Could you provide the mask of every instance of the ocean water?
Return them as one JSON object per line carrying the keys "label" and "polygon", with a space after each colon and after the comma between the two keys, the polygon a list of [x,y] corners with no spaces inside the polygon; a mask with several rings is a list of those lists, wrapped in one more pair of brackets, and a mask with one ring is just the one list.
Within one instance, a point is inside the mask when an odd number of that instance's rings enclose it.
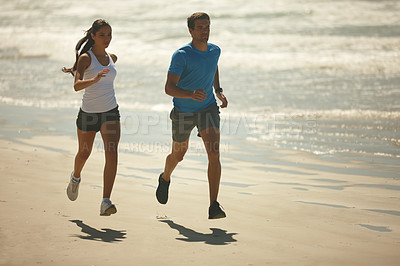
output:
{"label": "ocean water", "polygon": [[[168,113],[172,106],[171,98],[164,94],[164,83],[171,56],[176,49],[191,41],[186,25],[186,17],[196,11],[205,11],[211,15],[211,42],[221,46],[222,52],[219,64],[221,83],[230,106],[221,112],[223,140],[243,146],[262,147],[269,145],[285,149],[300,150],[320,155],[351,154],[398,160],[400,156],[400,1],[346,0],[337,1],[329,0],[275,0],[168,1],[101,1],[0,0],[1,5],[0,18],[0,102],[4,118],[8,108],[33,108],[39,112],[76,114],[83,94],[73,92],[72,77],[59,71],[64,66],[72,66],[74,59],[74,46],[95,19],[104,17],[113,27],[113,39],[108,51],[118,55],[117,69],[118,73],[115,85],[123,121],[124,141],[133,142],[139,133],[146,134],[148,140],[158,138],[163,141],[170,139],[168,128]],[[71,120],[71,128],[49,127],[60,134],[75,131]],[[135,124],[144,122],[146,129],[139,130]]]}

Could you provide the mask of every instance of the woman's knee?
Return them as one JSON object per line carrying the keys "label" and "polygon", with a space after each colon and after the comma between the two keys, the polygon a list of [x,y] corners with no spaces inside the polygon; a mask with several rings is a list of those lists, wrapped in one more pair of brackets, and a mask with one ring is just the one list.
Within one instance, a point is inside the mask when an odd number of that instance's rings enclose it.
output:
{"label": "woman's knee", "polygon": [[104,148],[105,152],[113,153],[117,153],[118,151],[118,146],[119,142],[117,141],[106,141],[108,142],[104,142]]}
{"label": "woman's knee", "polygon": [[78,157],[83,160],[87,160],[89,157],[91,153],[91,149],[82,149],[78,151],[77,157]]}

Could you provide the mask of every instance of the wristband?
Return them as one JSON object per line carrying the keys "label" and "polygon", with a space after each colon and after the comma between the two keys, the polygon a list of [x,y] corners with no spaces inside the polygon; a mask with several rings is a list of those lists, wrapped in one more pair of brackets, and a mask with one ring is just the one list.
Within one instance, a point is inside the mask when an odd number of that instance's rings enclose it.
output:
{"label": "wristband", "polygon": [[217,88],[219,89],[215,89],[215,92],[219,94],[219,93],[223,92],[223,89],[221,88]]}

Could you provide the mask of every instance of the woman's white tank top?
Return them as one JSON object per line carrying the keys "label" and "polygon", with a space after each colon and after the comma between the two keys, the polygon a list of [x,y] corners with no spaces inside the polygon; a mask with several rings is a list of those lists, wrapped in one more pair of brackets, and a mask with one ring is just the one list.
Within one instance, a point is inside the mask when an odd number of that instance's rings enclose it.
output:
{"label": "woman's white tank top", "polygon": [[83,95],[81,108],[84,112],[93,113],[99,113],[106,112],[118,106],[115,95],[114,87],[113,83],[117,72],[113,61],[111,56],[107,53],[109,59],[109,63],[107,66],[103,66],[97,59],[91,50],[87,51],[91,58],[91,63],[89,67],[85,70],[83,78],[84,80],[93,78],[102,70],[108,68],[111,70],[96,83],[86,88]]}

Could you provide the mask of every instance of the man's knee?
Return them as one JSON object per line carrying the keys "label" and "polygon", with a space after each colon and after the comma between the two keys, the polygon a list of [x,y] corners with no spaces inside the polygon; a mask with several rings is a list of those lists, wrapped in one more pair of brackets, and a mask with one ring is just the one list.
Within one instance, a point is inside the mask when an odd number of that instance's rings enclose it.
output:
{"label": "man's knee", "polygon": [[171,157],[172,155],[173,157],[177,162],[181,162],[183,160],[186,153],[186,150],[183,150],[179,151],[173,151],[175,152],[171,153]]}
{"label": "man's knee", "polygon": [[205,144],[207,148],[207,153],[209,161],[218,161],[220,157],[219,144],[219,142],[206,142]]}
{"label": "man's knee", "polygon": [[214,162],[215,162],[219,161],[220,157],[220,155],[219,150],[212,150],[208,152],[208,157],[209,161]]}
{"label": "man's knee", "polygon": [[188,147],[188,142],[181,142],[183,143],[174,142],[172,151],[171,156],[173,156],[175,160],[179,161],[178,162],[182,161],[187,151]]}

